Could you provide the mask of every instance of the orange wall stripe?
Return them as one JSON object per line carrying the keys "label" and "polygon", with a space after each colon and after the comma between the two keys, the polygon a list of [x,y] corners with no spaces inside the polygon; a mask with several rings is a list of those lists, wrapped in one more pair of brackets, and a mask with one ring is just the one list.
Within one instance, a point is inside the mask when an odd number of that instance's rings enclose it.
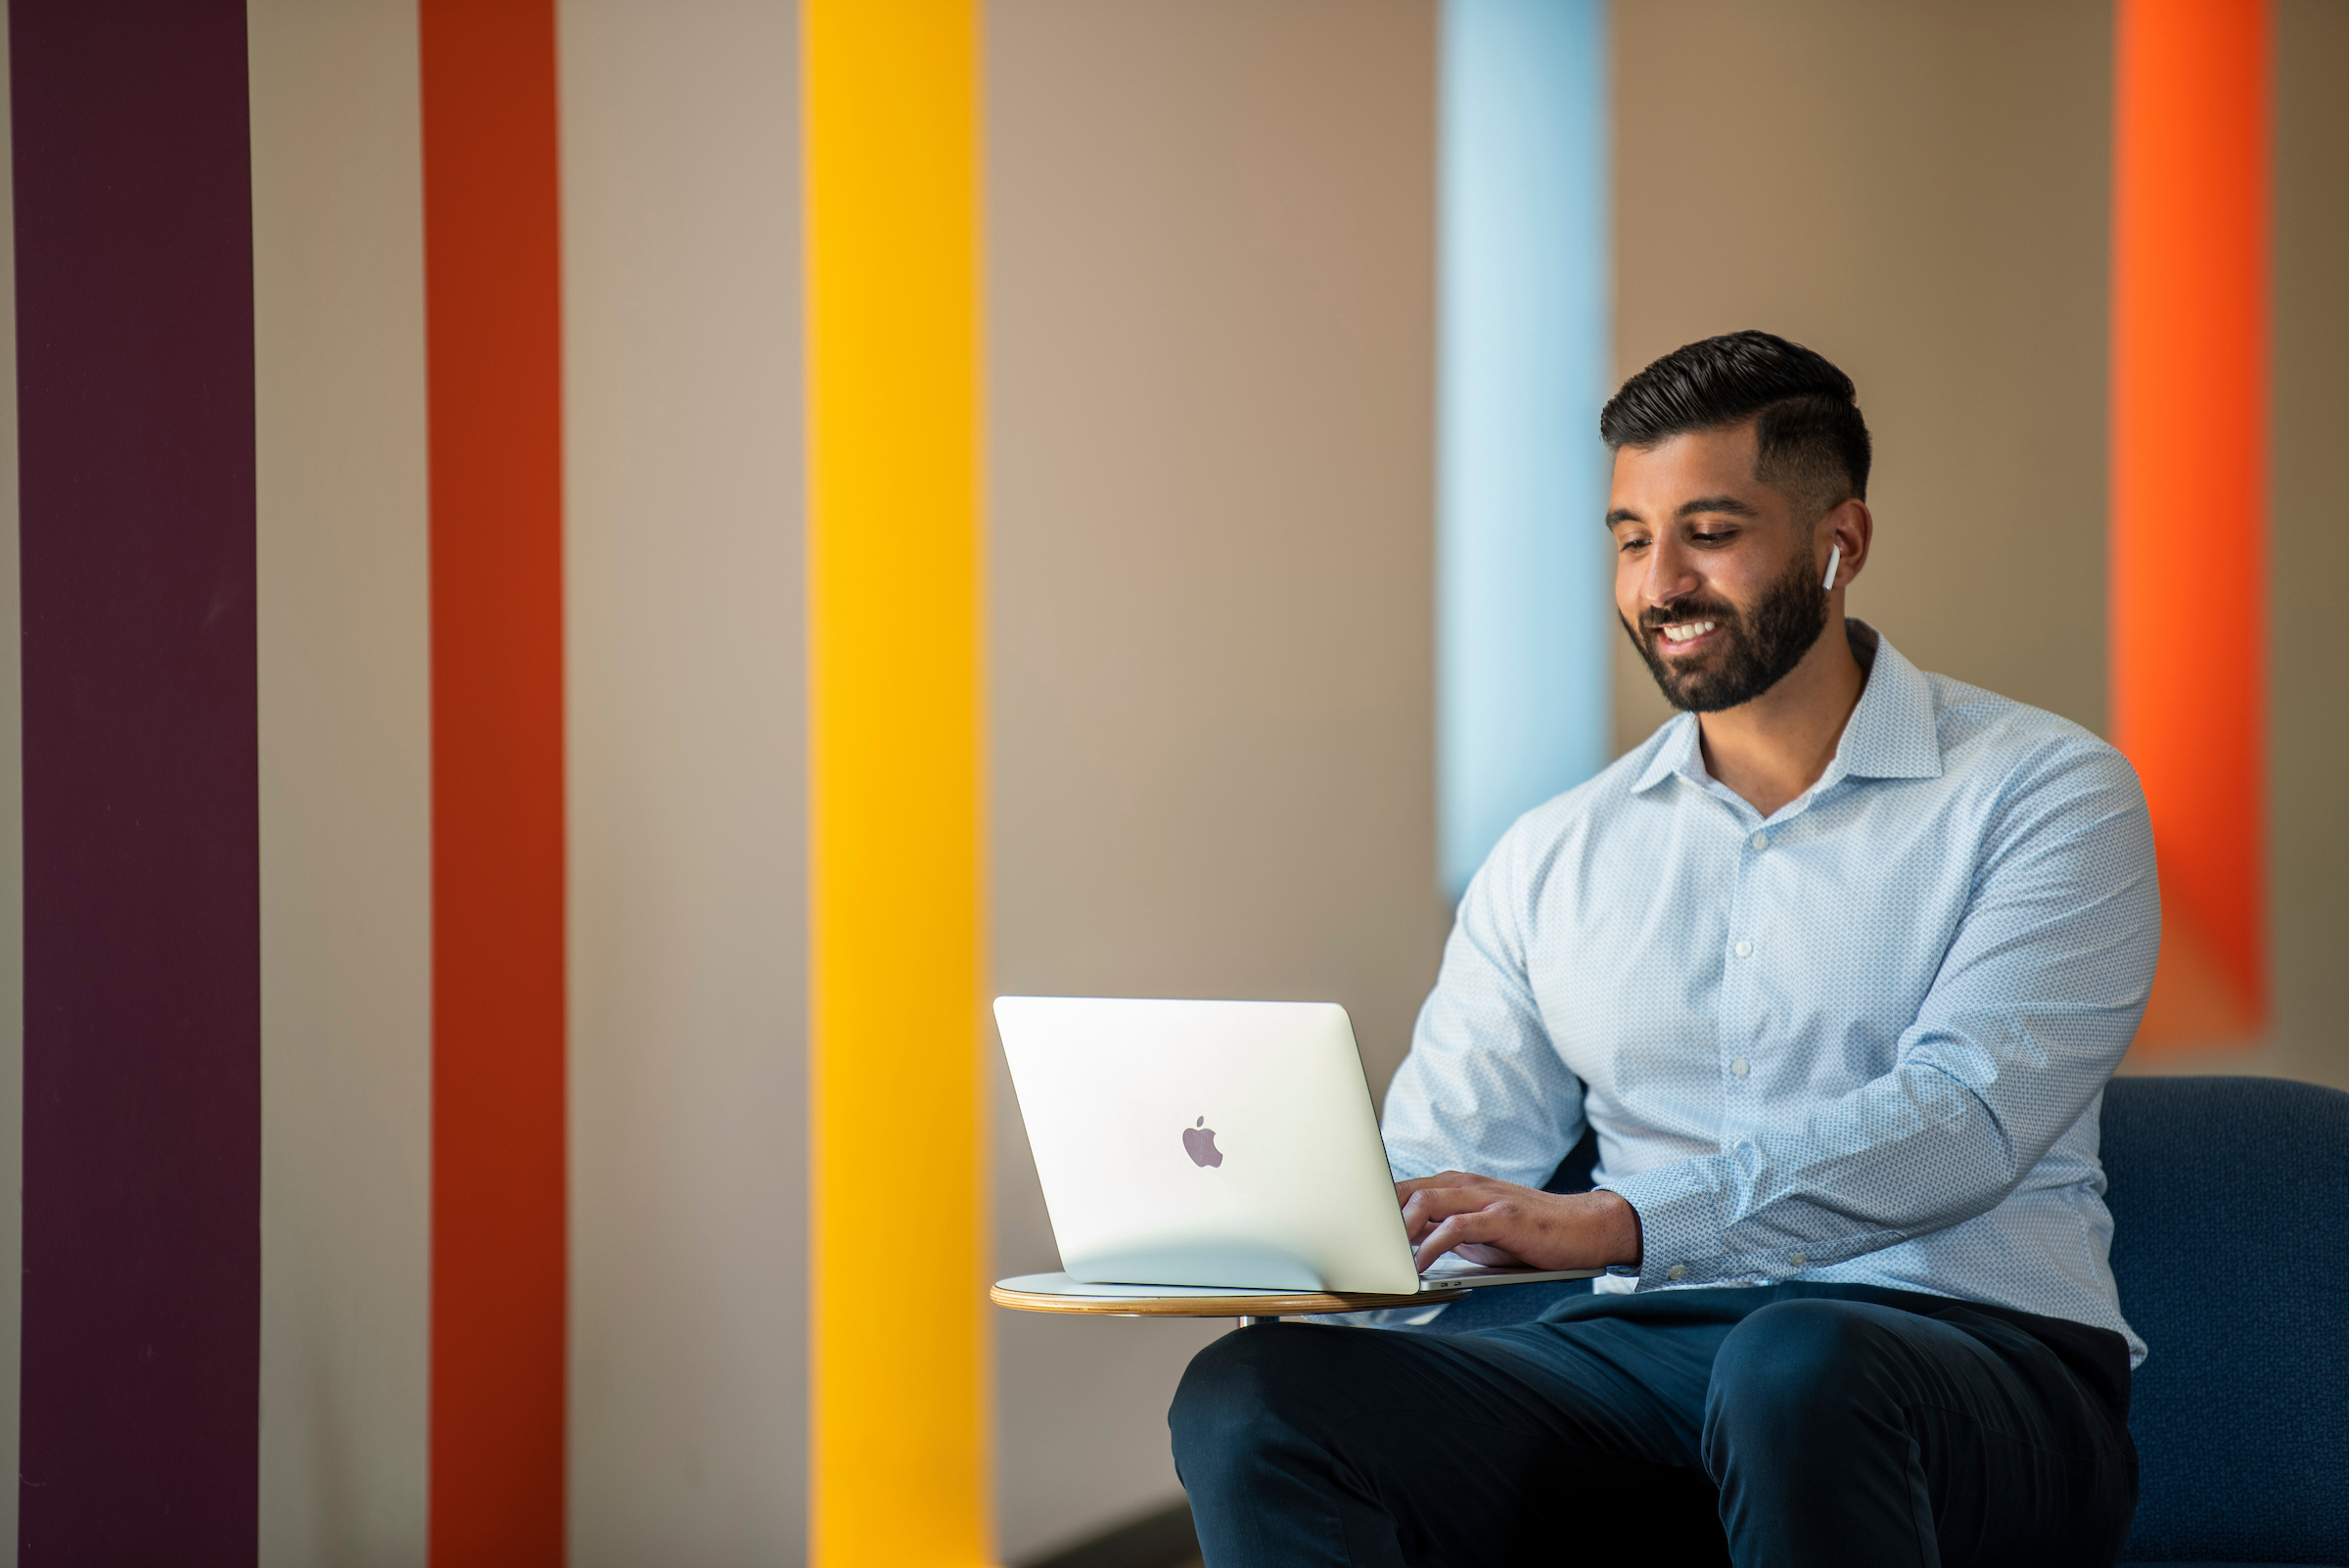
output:
{"label": "orange wall stripe", "polygon": [[2137,766],[2150,806],[2162,882],[2164,936],[2159,974],[2139,1043],[2149,1048],[2252,1039],[2267,1023],[2267,703],[2272,31],[2267,0],[2121,0],[2117,7],[2111,417],[2111,722],[2113,738]]}
{"label": "orange wall stripe", "polygon": [[560,323],[555,24],[553,0],[423,0],[420,6],[430,464],[434,988],[430,1558],[437,1568],[538,1568],[563,1560],[566,1354],[564,804],[562,708]]}
{"label": "orange wall stripe", "polygon": [[[974,0],[808,0],[802,6],[807,339],[812,1170],[811,1558],[821,1568],[979,1563],[989,1554],[984,1391],[981,983],[978,22]],[[874,1271],[918,1236],[920,1285],[881,1283]]]}

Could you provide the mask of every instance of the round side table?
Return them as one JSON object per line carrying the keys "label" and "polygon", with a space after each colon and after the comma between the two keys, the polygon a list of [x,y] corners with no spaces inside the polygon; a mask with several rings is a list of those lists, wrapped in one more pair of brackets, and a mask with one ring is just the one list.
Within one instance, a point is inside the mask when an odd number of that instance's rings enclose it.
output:
{"label": "round side table", "polygon": [[990,1289],[990,1300],[1008,1309],[1041,1313],[1134,1316],[1236,1317],[1242,1326],[1274,1320],[1281,1316],[1351,1312],[1382,1308],[1431,1306],[1460,1299],[1467,1292],[1461,1288],[1406,1294],[1374,1294],[1088,1283],[1072,1279],[1063,1271],[1011,1277],[998,1282]]}

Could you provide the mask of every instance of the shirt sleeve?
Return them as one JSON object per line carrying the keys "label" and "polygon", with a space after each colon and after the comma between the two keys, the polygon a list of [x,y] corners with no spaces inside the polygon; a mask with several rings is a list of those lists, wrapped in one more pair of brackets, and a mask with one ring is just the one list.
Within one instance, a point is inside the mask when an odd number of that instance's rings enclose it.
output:
{"label": "shirt sleeve", "polygon": [[2082,744],[2029,764],[2033,775],[2010,792],[1988,828],[1969,904],[1913,1024],[1901,1035],[1892,1070],[1838,1098],[1805,1108],[1719,1155],[1698,1157],[1598,1183],[1623,1195],[1639,1214],[1644,1248],[1638,1286],[1763,1281],[1844,1261],[1975,1218],[1999,1205],[2092,1105],[2131,1041],[2148,995],[2159,941],[2160,911],[2151,834],[2142,791],[2126,761],[2107,747]]}
{"label": "shirt sleeve", "polygon": [[1410,1051],[1389,1087],[1382,1130],[1397,1180],[1458,1169],[1537,1187],[1547,1178],[1584,1133],[1583,1084],[1558,1056],[1540,1018],[1529,983],[1513,852],[1524,840],[1514,829],[1475,876],[1461,903],[1437,983],[1418,1016]]}

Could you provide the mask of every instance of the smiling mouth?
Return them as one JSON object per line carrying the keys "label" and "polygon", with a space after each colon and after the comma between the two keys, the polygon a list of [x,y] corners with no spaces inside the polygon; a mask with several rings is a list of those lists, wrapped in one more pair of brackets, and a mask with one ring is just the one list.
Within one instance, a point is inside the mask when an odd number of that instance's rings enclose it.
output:
{"label": "smiling mouth", "polygon": [[1681,647],[1697,641],[1716,630],[1719,623],[1709,620],[1662,624],[1657,629],[1664,643],[1670,647]]}

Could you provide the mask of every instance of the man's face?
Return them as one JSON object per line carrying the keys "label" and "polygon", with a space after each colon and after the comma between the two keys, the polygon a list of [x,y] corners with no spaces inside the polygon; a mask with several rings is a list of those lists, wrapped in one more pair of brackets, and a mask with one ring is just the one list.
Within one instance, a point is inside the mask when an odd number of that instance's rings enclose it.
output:
{"label": "man's face", "polygon": [[1617,549],[1616,597],[1620,618],[1667,699],[1681,710],[1703,713],[1732,708],[1761,696],[1800,663],[1825,627],[1828,606],[1811,527],[1798,525],[1790,497],[1755,478],[1756,431],[1751,421],[1734,428],[1678,436],[1647,451],[1627,447],[1616,454],[1607,522]]}

